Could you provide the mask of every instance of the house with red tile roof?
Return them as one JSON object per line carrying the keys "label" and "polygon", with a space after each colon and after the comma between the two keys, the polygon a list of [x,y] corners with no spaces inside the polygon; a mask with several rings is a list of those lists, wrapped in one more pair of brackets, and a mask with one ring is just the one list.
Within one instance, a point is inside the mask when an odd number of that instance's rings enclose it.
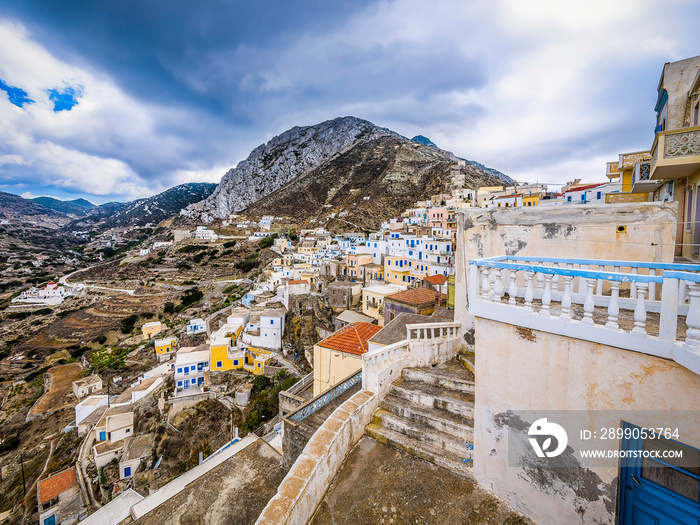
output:
{"label": "house with red tile roof", "polygon": [[70,468],[55,474],[37,483],[37,496],[40,525],[53,525],[57,524],[68,525],[74,524],[87,516],[87,510],[83,503],[75,468]]}
{"label": "house with red tile roof", "polygon": [[368,351],[368,340],[382,328],[377,325],[364,322],[355,322],[345,326],[327,338],[314,345],[314,396],[318,395],[339,383],[349,376],[362,369],[362,355]]}
{"label": "house with red tile roof", "polygon": [[427,287],[417,287],[386,296],[384,300],[384,325],[386,325],[402,312],[410,313],[422,315],[431,315],[437,306],[442,306],[446,304],[446,295]]}

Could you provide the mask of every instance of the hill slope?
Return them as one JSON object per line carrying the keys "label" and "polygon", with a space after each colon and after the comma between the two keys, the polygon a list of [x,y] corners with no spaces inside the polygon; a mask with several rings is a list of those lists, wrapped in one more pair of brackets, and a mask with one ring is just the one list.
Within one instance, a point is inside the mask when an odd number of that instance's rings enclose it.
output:
{"label": "hill slope", "polygon": [[246,215],[253,216],[271,215],[291,217],[300,221],[337,221],[368,229],[376,229],[384,219],[398,215],[417,201],[443,191],[457,173],[467,187],[500,184],[499,179],[471,165],[458,167],[454,155],[434,147],[416,143],[399,136],[384,136],[359,143],[347,151],[336,156],[282,188],[260,199],[246,209]]}
{"label": "hill slope", "polygon": [[174,187],[154,196],[125,203],[112,202],[103,204],[92,209],[85,218],[72,222],[70,228],[76,228],[91,227],[108,228],[130,226],[143,226],[149,223],[155,225],[164,220],[177,215],[184,208],[209,197],[218,185],[211,183],[187,183]]}
{"label": "hill slope", "polygon": [[76,199],[68,201],[63,201],[52,197],[42,196],[30,200],[36,203],[58,212],[69,215],[82,216],[89,212],[89,210],[95,207],[95,205],[84,199]]}

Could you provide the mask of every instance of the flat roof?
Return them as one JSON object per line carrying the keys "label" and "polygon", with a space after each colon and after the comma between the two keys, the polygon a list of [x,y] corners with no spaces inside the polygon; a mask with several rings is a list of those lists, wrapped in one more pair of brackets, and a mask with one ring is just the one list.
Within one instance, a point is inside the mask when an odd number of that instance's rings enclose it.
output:
{"label": "flat roof", "polygon": [[105,395],[100,395],[98,396],[89,396],[75,406],[81,407],[88,406],[98,406],[108,397]]}
{"label": "flat roof", "polygon": [[209,361],[210,351],[194,351],[183,354],[178,353],[176,357],[175,366],[192,363],[196,362]]}
{"label": "flat roof", "polygon": [[396,293],[405,289],[406,288],[394,285],[376,285],[372,286],[363,288],[363,292],[366,291],[370,293],[373,293],[385,295]]}
{"label": "flat roof", "polygon": [[150,453],[152,448],[150,435],[146,434],[133,438],[128,438],[129,440],[125,445],[125,446],[121,461],[129,461],[142,458]]}
{"label": "flat roof", "polygon": [[360,322],[374,323],[374,318],[359,313],[351,310],[346,310],[337,316],[338,320],[349,323]]}
{"label": "flat roof", "polygon": [[81,386],[87,386],[93,384],[95,384],[102,381],[100,377],[96,375],[90,375],[90,376],[79,379],[75,381],[73,381],[73,384],[80,387]]}

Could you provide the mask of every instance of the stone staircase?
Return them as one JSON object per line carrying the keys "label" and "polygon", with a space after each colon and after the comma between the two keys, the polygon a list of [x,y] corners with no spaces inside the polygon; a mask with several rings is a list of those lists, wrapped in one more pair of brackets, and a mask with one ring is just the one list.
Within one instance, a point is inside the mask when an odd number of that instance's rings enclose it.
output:
{"label": "stone staircase", "polygon": [[467,448],[473,441],[474,375],[462,362],[461,357],[444,364],[423,368],[408,368],[403,370],[401,378],[393,383],[374,415],[372,423],[366,427],[366,434],[374,439],[410,453],[449,470],[462,477],[471,477],[471,461],[463,461],[471,457],[472,451]]}

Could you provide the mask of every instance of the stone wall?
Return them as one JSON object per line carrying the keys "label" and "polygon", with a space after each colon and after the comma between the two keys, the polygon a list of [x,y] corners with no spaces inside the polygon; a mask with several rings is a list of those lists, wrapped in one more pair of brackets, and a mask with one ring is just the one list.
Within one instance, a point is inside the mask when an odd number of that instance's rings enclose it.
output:
{"label": "stone wall", "polygon": [[[531,424],[549,411],[556,411],[560,420],[554,421],[569,429],[581,426],[581,418],[585,419],[585,428],[618,428],[622,420],[644,428],[681,428],[680,441],[694,447],[700,447],[700,385],[697,375],[672,361],[644,354],[481,318],[476,318],[476,380],[474,475],[480,484],[506,501],[512,507],[538,523],[615,523],[618,495],[619,459],[613,459],[602,465],[582,466],[577,455],[580,450],[595,448],[597,442],[581,441],[579,432],[568,431],[568,447],[561,456],[567,468],[544,468],[527,442],[527,433]],[[510,440],[514,433],[524,436],[525,448],[517,449]],[[611,450],[620,450],[620,442],[614,440],[604,444]],[[530,411],[533,415],[526,419],[521,411]],[[522,450],[515,461],[514,450]]]}
{"label": "stone wall", "polygon": [[474,321],[467,311],[468,264],[469,260],[502,255],[510,255],[659,262],[673,263],[678,203],[655,202],[651,203],[628,203],[597,205],[574,204],[561,206],[543,207],[472,209],[461,210],[456,214],[458,227],[455,286],[455,321],[461,322],[468,341],[472,342]]}
{"label": "stone wall", "polygon": [[312,516],[338,470],[352,448],[362,436],[366,427],[378,405],[377,396],[370,392],[360,391],[336,409],[312,437],[278,489],[277,493],[268,503],[256,522],[256,525],[306,525]]}

